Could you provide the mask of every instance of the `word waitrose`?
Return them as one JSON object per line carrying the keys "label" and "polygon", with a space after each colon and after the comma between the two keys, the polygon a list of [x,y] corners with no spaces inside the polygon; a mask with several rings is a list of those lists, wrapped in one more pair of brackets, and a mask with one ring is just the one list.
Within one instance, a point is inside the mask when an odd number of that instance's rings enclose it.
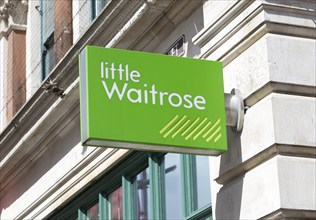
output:
{"label": "word waitrose", "polygon": [[[157,103],[162,106],[167,102],[173,107],[178,107],[182,106],[189,109],[194,107],[199,110],[205,110],[206,101],[203,96],[197,96],[193,97],[192,95],[188,94],[181,95],[177,93],[170,93],[163,91],[157,91],[155,84],[148,86],[145,82],[142,89],[131,88],[128,82],[135,83],[140,83],[141,79],[141,75],[139,71],[135,70],[129,71],[129,66],[127,63],[123,68],[123,64],[115,65],[114,61],[110,66],[108,62],[101,62],[100,69],[100,74],[102,83],[107,96],[111,101],[114,95],[121,101],[125,98],[129,101],[133,103],[140,103],[151,104],[155,105]],[[115,81],[116,80],[125,82],[120,89]],[[108,79],[114,80],[112,85],[107,84]]]}

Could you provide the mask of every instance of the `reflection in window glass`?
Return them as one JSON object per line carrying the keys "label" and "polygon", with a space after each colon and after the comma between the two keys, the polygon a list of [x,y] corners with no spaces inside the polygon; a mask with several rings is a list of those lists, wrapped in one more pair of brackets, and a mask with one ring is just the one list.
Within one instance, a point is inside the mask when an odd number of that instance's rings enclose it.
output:
{"label": "reflection in window glass", "polygon": [[122,187],[119,188],[114,191],[114,192],[109,195],[110,206],[111,208],[110,215],[112,220],[122,220],[123,218],[122,200]]}
{"label": "reflection in window glass", "polygon": [[149,203],[150,199],[149,194],[149,189],[150,185],[149,178],[149,168],[147,168],[137,175],[137,184],[138,204],[138,219],[142,220],[146,220],[149,219],[150,210],[149,209]]}
{"label": "reflection in window glass", "polygon": [[96,1],[95,5],[96,11],[96,15],[99,15],[102,10],[106,4],[108,0],[94,0]]}
{"label": "reflection in window glass", "polygon": [[181,193],[181,187],[180,166],[180,155],[178,154],[166,154],[165,157],[165,182],[166,196],[165,194],[166,202],[166,218],[169,219],[182,219],[182,214]]}
{"label": "reflection in window glass", "polygon": [[108,1],[109,0],[90,0],[91,4],[91,12],[90,17],[91,21],[97,16],[99,15]]}
{"label": "reflection in window glass", "polygon": [[209,162],[209,158],[206,156],[196,156],[197,177],[197,181],[198,201],[198,209],[201,208],[206,205],[211,203],[211,198],[210,181]]}
{"label": "reflection in window glass", "polygon": [[87,218],[85,219],[90,220],[99,220],[99,207],[98,203],[96,204],[87,210],[87,214],[86,212]]}
{"label": "reflection in window glass", "polygon": [[42,54],[44,63],[42,64],[44,65],[43,68],[44,73],[43,80],[48,75],[55,65],[55,57],[54,40],[54,33],[53,31],[49,37],[48,37],[44,43],[43,52]]}

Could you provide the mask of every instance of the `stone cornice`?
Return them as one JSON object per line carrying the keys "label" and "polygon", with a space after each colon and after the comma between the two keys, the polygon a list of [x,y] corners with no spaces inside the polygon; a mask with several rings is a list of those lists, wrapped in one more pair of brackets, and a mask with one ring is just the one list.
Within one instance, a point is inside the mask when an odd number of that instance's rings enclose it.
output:
{"label": "stone cornice", "polygon": [[292,156],[296,157],[299,156],[309,158],[316,158],[316,152],[315,147],[306,146],[290,145],[276,143],[257,154],[245,161],[243,161],[225,172],[219,174],[219,176],[215,179],[217,183],[224,185],[229,183],[242,176],[249,171],[262,164],[272,158],[278,155],[288,156]]}
{"label": "stone cornice", "polygon": [[26,26],[27,15],[28,5],[28,0],[4,0],[2,5],[0,5],[0,39],[4,36],[8,36],[12,29],[25,30]]}
{"label": "stone cornice", "polygon": [[26,27],[27,29],[26,25],[10,24],[12,25],[9,25],[7,29],[3,31],[0,31],[0,40],[3,37],[7,37],[11,32],[13,30],[17,30],[26,31]]}
{"label": "stone cornice", "polygon": [[306,0],[305,2],[308,8],[299,7],[299,1],[292,1],[289,6],[285,0],[284,2],[275,0],[257,1],[252,0],[250,1],[242,1],[234,2],[228,10],[223,12],[216,21],[203,29],[193,39],[193,43],[201,48],[201,53],[200,58],[204,58],[222,61],[226,65],[232,61],[237,56],[244,51],[265,34],[271,33],[315,39],[316,35],[315,12],[316,8],[312,0]]}
{"label": "stone cornice", "polygon": [[[223,62],[224,67],[245,51],[261,38],[269,34],[273,34],[297,37],[311,39],[316,39],[316,25],[315,21],[316,3],[312,0],[297,1],[299,0],[287,1],[269,0],[259,1],[251,0],[249,1],[232,1],[231,5],[224,11],[211,23],[199,32],[193,39],[193,43],[201,48],[201,52],[199,58],[213,60],[217,60]],[[244,94],[245,104],[251,106],[272,92],[298,94],[302,94],[315,97],[315,86],[296,85],[287,83],[270,81],[261,88],[250,93]]]}
{"label": "stone cornice", "polygon": [[312,210],[291,209],[289,209],[281,208],[259,219],[262,219],[260,220],[277,219],[315,219],[316,217],[316,211]]}
{"label": "stone cornice", "polygon": [[4,0],[3,3],[4,4],[0,6],[0,22],[1,20],[6,21],[8,21],[10,15],[11,17],[13,13],[11,12],[14,12],[20,4],[25,8],[27,8],[28,2],[28,0]]}

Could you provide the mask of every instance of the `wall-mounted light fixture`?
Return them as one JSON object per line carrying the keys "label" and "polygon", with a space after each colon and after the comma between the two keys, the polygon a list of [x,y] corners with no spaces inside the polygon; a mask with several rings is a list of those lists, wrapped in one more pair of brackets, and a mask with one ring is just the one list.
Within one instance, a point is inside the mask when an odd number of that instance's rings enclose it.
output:
{"label": "wall-mounted light fixture", "polygon": [[225,102],[226,120],[226,124],[227,126],[232,128],[232,130],[236,132],[240,132],[241,131],[243,127],[244,117],[244,112],[245,108],[244,103],[239,90],[238,89],[234,89],[229,93],[225,93]]}

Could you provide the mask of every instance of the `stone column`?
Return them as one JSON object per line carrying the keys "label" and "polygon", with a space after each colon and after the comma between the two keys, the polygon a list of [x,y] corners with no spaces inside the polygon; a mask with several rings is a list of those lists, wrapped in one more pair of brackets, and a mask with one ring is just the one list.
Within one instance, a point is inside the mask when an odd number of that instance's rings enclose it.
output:
{"label": "stone column", "polygon": [[316,159],[316,131],[315,116],[316,102],[315,95],[316,81],[315,76],[316,64],[315,17],[316,5],[314,1],[281,1],[277,0],[261,1],[232,1],[206,1],[204,5],[204,12],[205,24],[209,25],[194,38],[193,42],[201,48],[201,57],[206,59],[222,61],[224,65],[224,79],[225,89],[228,94],[234,87],[240,90],[245,103],[248,108],[244,118],[243,132],[235,133],[228,128],[228,140],[229,150],[219,157],[211,157],[212,199],[213,219],[316,219]]}

